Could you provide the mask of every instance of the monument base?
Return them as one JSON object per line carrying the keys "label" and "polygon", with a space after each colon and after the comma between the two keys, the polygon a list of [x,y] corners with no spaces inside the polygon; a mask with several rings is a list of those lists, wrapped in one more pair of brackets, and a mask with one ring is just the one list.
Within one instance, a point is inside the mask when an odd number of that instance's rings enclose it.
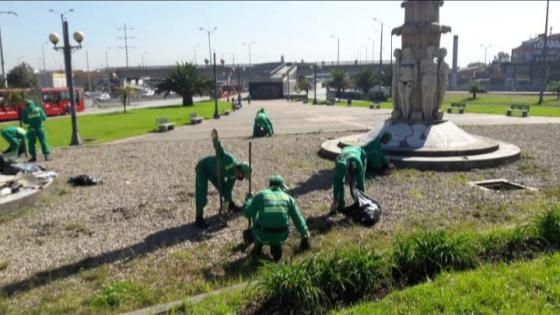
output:
{"label": "monument base", "polygon": [[449,121],[443,121],[436,123],[418,123],[410,124],[403,122],[396,122],[386,121],[384,125],[379,126],[368,133],[351,135],[337,139],[325,141],[321,147],[321,155],[334,160],[340,152],[339,144],[363,146],[385,132],[392,133],[392,140],[383,147],[389,160],[397,167],[410,167],[425,170],[433,170],[458,171],[497,166],[518,159],[521,150],[514,145],[484,137],[471,135]]}

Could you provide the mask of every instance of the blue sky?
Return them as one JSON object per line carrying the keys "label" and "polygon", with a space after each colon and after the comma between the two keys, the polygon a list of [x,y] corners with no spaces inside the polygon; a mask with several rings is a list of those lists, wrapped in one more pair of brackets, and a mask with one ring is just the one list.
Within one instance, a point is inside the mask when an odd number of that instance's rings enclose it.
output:
{"label": "blue sky", "polygon": [[[384,22],[384,59],[389,57],[390,30],[403,23],[404,11],[400,6],[400,1],[370,2],[140,2],[50,2],[0,1],[0,11],[11,10],[18,12],[18,17],[0,15],[5,59],[7,70],[22,60],[37,68],[40,63],[42,44],[45,48],[47,69],[56,69],[62,67],[62,55],[53,50],[51,44],[47,42],[48,34],[54,32],[61,34],[60,18],[49,12],[51,8],[62,12],[72,7],[76,11],[67,15],[71,31],[80,30],[85,33],[84,49],[73,54],[74,68],[85,69],[87,48],[91,69],[105,66],[105,52],[108,47],[109,66],[123,66],[125,62],[125,51],[117,48],[123,44],[116,38],[123,35],[116,29],[126,23],[136,29],[130,33],[136,38],[129,43],[137,48],[129,50],[130,65],[140,65],[143,52],[146,65],[171,64],[178,60],[194,61],[194,45],[197,45],[197,60],[200,64],[209,55],[207,36],[198,28],[218,26],[217,31],[212,36],[212,48],[216,50],[218,58],[224,58],[227,62],[248,63],[248,49],[240,43],[255,41],[251,51],[252,62],[278,61],[282,53],[287,60],[330,61],[336,59],[336,40],[330,37],[334,34],[341,38],[341,60],[365,59],[366,51],[371,61],[372,39],[375,38],[375,57],[379,59],[379,24],[371,20],[374,16]],[[451,51],[453,34],[459,34],[459,66],[465,66],[468,62],[484,60],[484,49],[479,45],[491,43],[488,53],[488,58],[503,50],[509,52],[522,41],[544,31],[545,1],[446,1],[440,12],[441,23],[452,27],[453,32],[442,37],[442,46]],[[554,32],[560,32],[560,2],[550,1],[550,23]],[[392,39],[394,48],[400,47],[400,37]]]}

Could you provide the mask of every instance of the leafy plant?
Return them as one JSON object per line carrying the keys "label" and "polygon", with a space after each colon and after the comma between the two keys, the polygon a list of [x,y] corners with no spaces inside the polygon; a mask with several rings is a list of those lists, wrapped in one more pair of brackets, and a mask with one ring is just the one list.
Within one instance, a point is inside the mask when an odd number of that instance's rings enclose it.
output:
{"label": "leafy plant", "polygon": [[343,91],[350,86],[349,85],[349,84],[346,74],[343,70],[339,69],[337,69],[332,72],[332,80],[328,83],[329,87],[336,89],[338,97],[339,95],[339,102],[340,100],[341,91]]}
{"label": "leafy plant", "polygon": [[361,89],[364,94],[368,93],[370,89],[378,83],[379,81],[377,77],[374,73],[369,67],[365,67],[354,77],[354,81],[356,85],[359,89]]}
{"label": "leafy plant", "polygon": [[552,81],[547,84],[547,90],[556,92],[557,96],[557,100],[560,100],[560,81]]}
{"label": "leafy plant", "polygon": [[313,86],[311,82],[306,78],[302,76],[300,76],[299,78],[298,76],[297,87],[298,89],[306,92],[306,96],[308,96],[309,92],[309,90],[313,89]]}
{"label": "leafy plant", "polygon": [[22,62],[22,63],[18,65],[11,69],[9,73],[7,74],[7,78],[8,84],[10,88],[35,88],[38,86],[38,82],[37,77],[34,72],[32,67],[26,63]]}
{"label": "leafy plant", "polygon": [[548,242],[551,247],[556,248],[560,248],[560,208],[556,208],[548,211],[536,219],[536,228],[540,237]]}
{"label": "leafy plant", "polygon": [[417,283],[431,277],[444,270],[460,270],[471,268],[477,264],[476,253],[471,243],[469,238],[463,235],[453,237],[442,231],[430,231],[404,238],[397,239],[393,253],[393,274],[396,280],[406,283]]}
{"label": "leafy plant", "polygon": [[131,98],[137,94],[138,88],[130,86],[120,86],[114,88],[114,93],[117,95],[121,96],[121,101],[123,105],[123,109],[125,114],[127,111],[126,107],[128,103],[129,105],[130,103],[130,98]]}
{"label": "leafy plant", "polygon": [[165,80],[158,85],[155,93],[159,94],[163,93],[165,99],[172,91],[182,96],[182,105],[193,105],[193,96],[198,95],[202,96],[211,92],[214,87],[214,81],[205,77],[200,73],[195,65],[188,63],[178,63],[171,71]]}
{"label": "leafy plant", "polygon": [[481,92],[482,90],[479,82],[475,81],[471,81],[469,84],[469,91],[472,95],[472,98],[473,100],[476,99],[477,95],[477,93]]}

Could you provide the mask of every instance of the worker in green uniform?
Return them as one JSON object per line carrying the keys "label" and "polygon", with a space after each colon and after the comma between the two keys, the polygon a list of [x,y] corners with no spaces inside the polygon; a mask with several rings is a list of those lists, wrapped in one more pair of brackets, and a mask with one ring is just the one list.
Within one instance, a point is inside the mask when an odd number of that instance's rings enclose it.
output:
{"label": "worker in green uniform", "polygon": [[264,108],[261,108],[257,113],[255,118],[253,130],[253,137],[261,137],[266,135],[271,136],[273,135],[273,128],[270,120]]}
{"label": "worker in green uniform", "polygon": [[[232,199],[232,191],[236,180],[242,180],[250,176],[251,172],[251,167],[246,163],[241,163],[231,154],[225,150],[222,144],[219,140],[215,128],[212,132],[212,139],[216,154],[215,156],[209,156],[203,159],[198,162],[195,169],[196,173],[196,217],[195,226],[202,228],[207,228],[208,226],[203,217],[203,212],[204,208],[207,203],[208,180],[212,183],[220,193],[220,194],[228,204],[228,209],[232,211],[240,211],[241,207],[236,206]],[[219,165],[219,175],[217,174],[218,170],[217,165]]]}
{"label": "worker in green uniform", "polygon": [[270,246],[270,251],[275,261],[281,260],[282,254],[282,243],[288,238],[289,232],[288,226],[290,217],[292,219],[301,236],[300,250],[305,250],[309,248],[309,239],[310,235],[307,225],[298,208],[295,199],[283,191],[286,187],[283,177],[276,175],[269,179],[270,188],[258,192],[254,197],[247,200],[244,206],[244,213],[253,223],[252,230],[254,238],[254,255],[260,254],[264,245]]}
{"label": "worker in green uniform", "polygon": [[365,176],[367,161],[366,154],[363,149],[357,146],[344,146],[342,149],[340,154],[335,162],[335,169],[333,191],[333,203],[330,210],[333,212],[337,210],[340,211],[345,208],[344,187],[345,181],[348,181],[352,186],[356,181],[356,186],[360,191],[364,192],[365,186]]}
{"label": "worker in green uniform", "polygon": [[392,138],[391,133],[385,132],[381,136],[376,138],[362,147],[366,153],[367,159],[367,171],[382,174],[387,170],[389,166],[389,162],[384,153],[382,149],[382,144],[388,143]]}
{"label": "worker in green uniform", "polygon": [[27,142],[27,133],[23,128],[12,126],[13,127],[8,127],[4,129],[0,132],[1,136],[8,142],[9,148],[2,153],[6,155],[11,155],[19,157],[22,154],[28,155]]}
{"label": "worker in green uniform", "polygon": [[36,162],[36,152],[35,147],[36,139],[38,138],[41,146],[42,152],[45,158],[45,160],[49,160],[50,149],[47,142],[45,131],[43,127],[43,123],[46,119],[46,116],[42,108],[38,106],[31,100],[27,99],[24,106],[22,113],[22,122],[29,125],[28,131],[29,151],[31,158],[29,162]]}

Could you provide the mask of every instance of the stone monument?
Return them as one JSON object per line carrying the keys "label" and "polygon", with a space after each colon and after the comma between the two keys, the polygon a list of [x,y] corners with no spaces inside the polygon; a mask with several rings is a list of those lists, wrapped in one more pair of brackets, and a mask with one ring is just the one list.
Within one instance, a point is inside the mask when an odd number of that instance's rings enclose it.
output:
{"label": "stone monument", "polygon": [[392,140],[383,147],[389,158],[395,165],[413,167],[421,169],[452,170],[463,170],[479,167],[487,167],[518,159],[520,149],[514,145],[479,136],[470,135],[450,121],[445,120],[441,107],[448,84],[449,65],[445,61],[447,50],[440,47],[440,37],[452,30],[449,26],[439,25],[439,8],[443,5],[443,1],[422,1],[406,0],[401,5],[405,10],[405,21],[403,25],[392,30],[392,35],[401,36],[403,48],[394,50],[395,61],[393,65],[392,95],[393,109],[389,119],[381,126],[375,126],[371,132],[327,141],[323,143],[321,152],[324,156],[334,158],[339,154],[339,143],[362,146],[387,131],[393,135]]}

